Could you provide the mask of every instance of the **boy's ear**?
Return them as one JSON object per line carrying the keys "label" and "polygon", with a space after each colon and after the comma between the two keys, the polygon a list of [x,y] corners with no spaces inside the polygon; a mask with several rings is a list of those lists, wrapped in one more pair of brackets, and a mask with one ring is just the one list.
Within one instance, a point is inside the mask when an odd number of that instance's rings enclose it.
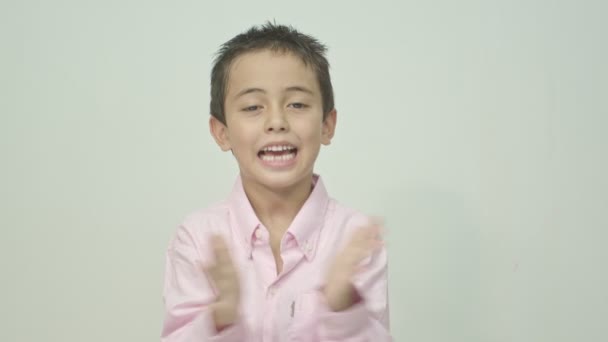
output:
{"label": "boy's ear", "polygon": [[216,142],[222,151],[228,151],[232,149],[230,144],[229,137],[226,125],[213,116],[211,116],[209,120],[209,124],[210,132]]}
{"label": "boy's ear", "polygon": [[335,132],[337,119],[337,112],[335,108],[328,113],[323,122],[322,134],[322,138],[321,140],[322,144],[326,145],[330,144]]}

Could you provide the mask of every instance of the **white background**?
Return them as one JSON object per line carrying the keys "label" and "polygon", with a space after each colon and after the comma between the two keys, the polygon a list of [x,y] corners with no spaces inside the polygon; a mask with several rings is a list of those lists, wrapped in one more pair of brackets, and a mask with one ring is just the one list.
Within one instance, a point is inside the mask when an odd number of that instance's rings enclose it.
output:
{"label": "white background", "polygon": [[187,213],[226,197],[238,171],[232,155],[220,152],[208,134],[209,73],[213,54],[221,43],[253,25],[275,19],[318,37],[328,45],[340,122],[333,145],[323,149],[316,165],[333,197],[368,214],[384,216],[389,230],[391,323],[396,341],[599,341],[608,339],[608,217],[608,137],[607,3],[603,1],[369,1],[363,2],[299,1],[2,1],[0,7],[0,189],[1,341],[157,341],[162,317],[161,288],[165,248],[176,226]]}

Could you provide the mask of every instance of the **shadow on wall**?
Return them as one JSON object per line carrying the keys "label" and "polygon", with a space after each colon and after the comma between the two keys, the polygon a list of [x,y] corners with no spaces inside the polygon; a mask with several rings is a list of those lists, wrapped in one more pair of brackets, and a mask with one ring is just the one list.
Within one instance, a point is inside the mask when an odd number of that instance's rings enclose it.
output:
{"label": "shadow on wall", "polygon": [[393,188],[388,191],[384,201],[384,209],[387,214],[386,221],[388,232],[390,291],[392,329],[397,337],[421,341],[475,341],[480,339],[479,325],[483,322],[481,315],[481,266],[480,225],[475,218],[474,206],[457,193],[430,188],[399,189]]}

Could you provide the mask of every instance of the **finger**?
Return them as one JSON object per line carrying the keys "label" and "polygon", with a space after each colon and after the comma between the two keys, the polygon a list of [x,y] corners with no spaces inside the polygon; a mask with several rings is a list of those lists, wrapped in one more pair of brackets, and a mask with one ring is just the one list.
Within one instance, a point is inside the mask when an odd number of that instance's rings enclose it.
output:
{"label": "finger", "polygon": [[354,243],[350,246],[355,260],[351,261],[357,263],[370,256],[371,254],[384,246],[384,241],[379,233],[381,231],[377,228],[373,228],[365,232],[365,236],[362,238],[353,242]]}
{"label": "finger", "polygon": [[383,218],[376,216],[371,216],[369,220],[369,225],[382,226],[386,225],[385,224],[385,220]]}
{"label": "finger", "polygon": [[380,226],[375,226],[369,231],[369,235],[366,236],[366,242],[367,246],[373,250],[374,250],[384,245],[384,231],[385,233],[384,227]]}
{"label": "finger", "polygon": [[217,264],[221,265],[232,264],[230,256],[227,245],[224,239],[219,235],[213,235],[211,238],[211,244],[215,259]]}
{"label": "finger", "polygon": [[385,242],[381,234],[375,234],[371,236],[365,241],[363,248],[369,253],[372,253],[385,246]]}
{"label": "finger", "polygon": [[204,265],[203,263],[199,261],[198,264],[199,269],[203,272],[207,281],[213,292],[216,296],[219,292],[218,285],[219,278],[217,270],[217,266],[213,264],[208,265]]}
{"label": "finger", "polygon": [[346,268],[351,269],[355,267],[371,254],[371,248],[365,245],[361,244],[362,245],[353,246],[343,254],[343,261]]}
{"label": "finger", "polygon": [[386,244],[384,240],[376,240],[371,242],[369,248],[370,248],[370,252],[373,253],[383,248]]}
{"label": "finger", "polygon": [[369,238],[372,233],[372,226],[363,226],[359,228],[353,233],[353,234],[350,241],[350,244],[358,245],[363,244],[365,240],[369,239]]}
{"label": "finger", "polygon": [[220,267],[216,264],[211,264],[209,265],[201,265],[202,270],[209,280],[216,284],[221,280],[221,276]]}
{"label": "finger", "polygon": [[370,225],[370,227],[369,234],[373,237],[378,238],[382,238],[385,232],[385,229],[383,225],[381,224],[372,224],[374,225]]}
{"label": "finger", "polygon": [[360,227],[353,232],[350,240],[345,247],[340,255],[341,264],[345,267],[352,269],[354,268],[372,253],[382,246],[382,227],[378,225],[371,224]]}
{"label": "finger", "polygon": [[351,246],[356,247],[361,247],[374,245],[378,241],[382,241],[382,233],[383,231],[381,226],[369,225],[371,226],[365,226],[356,231],[350,243]]}

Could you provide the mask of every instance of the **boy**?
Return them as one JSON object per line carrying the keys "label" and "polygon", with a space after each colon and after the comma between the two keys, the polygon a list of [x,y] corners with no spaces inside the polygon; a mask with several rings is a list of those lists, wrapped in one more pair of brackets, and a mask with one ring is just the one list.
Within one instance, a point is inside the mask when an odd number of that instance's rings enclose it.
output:
{"label": "boy", "polygon": [[163,297],[166,308],[162,337],[165,342],[225,341],[390,341],[387,285],[387,256],[381,237],[381,227],[357,212],[342,206],[328,196],[320,177],[312,172],[321,145],[329,145],[334,134],[337,114],[333,101],[333,93],[324,46],[315,39],[288,27],[268,23],[236,36],[222,46],[215,61],[211,77],[211,104],[210,131],[222,151],[232,151],[241,172],[227,201],[191,214],[179,227],[168,249]]}

